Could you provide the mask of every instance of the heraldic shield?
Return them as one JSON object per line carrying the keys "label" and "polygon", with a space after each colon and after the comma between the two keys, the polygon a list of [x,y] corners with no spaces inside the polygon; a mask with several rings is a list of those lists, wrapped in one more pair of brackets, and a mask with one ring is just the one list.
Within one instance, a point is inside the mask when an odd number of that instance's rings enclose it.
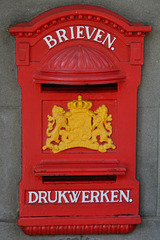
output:
{"label": "heraldic shield", "polygon": [[109,149],[114,149],[117,147],[113,143],[112,139],[110,137],[112,134],[112,127],[111,123],[112,119],[112,114],[108,115],[108,108],[104,105],[100,106],[96,111],[91,111],[90,109],[92,106],[92,102],[83,100],[81,96],[78,96],[78,100],[75,100],[68,102],[68,107],[69,111],[65,112],[65,111],[61,106],[54,105],[52,111],[52,116],[48,115],[48,127],[46,133],[48,137],[46,140],[46,144],[43,148],[43,150],[50,149],[55,153],[68,149],[78,147],[82,147],[100,151],[101,152],[105,152]]}

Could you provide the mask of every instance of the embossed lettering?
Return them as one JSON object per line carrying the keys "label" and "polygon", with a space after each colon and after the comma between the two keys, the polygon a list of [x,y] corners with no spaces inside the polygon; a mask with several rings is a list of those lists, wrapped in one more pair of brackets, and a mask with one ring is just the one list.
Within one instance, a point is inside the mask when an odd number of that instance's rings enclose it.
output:
{"label": "embossed lettering", "polygon": [[[30,191],[29,194],[29,199],[28,203],[33,203],[37,202],[38,198],[38,193],[37,193],[34,191]],[[33,198],[33,196],[34,196],[34,197]]]}
{"label": "embossed lettering", "polygon": [[130,202],[128,201],[132,202],[132,199],[129,199],[130,191],[131,190],[127,190],[126,189],[127,193],[126,195],[123,190],[120,190],[120,193],[119,202],[122,202],[122,198],[124,198],[126,202]]}
{"label": "embossed lettering", "polygon": [[47,44],[49,48],[51,48],[57,45],[69,40],[84,39],[97,42],[112,50],[113,52],[114,48],[113,45],[116,39],[116,37],[114,37],[109,33],[104,31],[104,30],[89,26],[70,26],[63,29],[63,28],[56,30],[58,31],[53,32],[53,37],[52,35],[48,35],[43,38],[43,39]]}
{"label": "embossed lettering", "polygon": [[42,203],[42,199],[44,203],[48,203],[47,199],[46,201],[47,196],[47,192],[45,191],[38,191],[39,195],[39,199],[38,203]]}
{"label": "embossed lettering", "polygon": [[101,33],[105,34],[104,33],[106,32],[102,31],[104,30],[98,29],[97,33],[94,39],[94,41],[96,41],[100,43],[103,42],[97,39],[100,39],[102,38],[102,34]]}
{"label": "embossed lettering", "polygon": [[69,192],[67,191],[58,191],[59,195],[59,198],[58,203],[62,203],[62,197],[65,203],[69,203],[69,202],[65,194]]}
{"label": "embossed lettering", "polygon": [[[115,36],[111,42],[111,35],[108,33],[106,37],[102,43],[104,45],[107,39],[108,39],[108,48],[112,48],[111,47],[115,41],[116,39],[116,38]],[[114,50],[113,48],[112,50]]]}
{"label": "embossed lettering", "polygon": [[82,36],[83,34],[83,32],[84,26],[77,26],[77,38],[84,38],[86,36]]}
{"label": "embossed lettering", "polygon": [[99,198],[98,198],[100,194],[99,191],[91,191],[91,202],[99,202]]}
{"label": "embossed lettering", "polygon": [[91,39],[91,38],[96,30],[98,28],[94,28],[92,32],[91,33],[90,35],[89,28],[88,26],[85,26],[87,38],[90,39]]}
{"label": "embossed lettering", "polygon": [[57,191],[55,191],[55,199],[53,201],[51,198],[51,191],[47,191],[48,193],[48,202],[53,203],[57,201]]}
{"label": "embossed lettering", "polygon": [[64,29],[60,29],[56,31],[57,36],[59,40],[59,43],[63,42],[63,40],[66,40],[64,41],[69,40],[66,36],[66,30]]}
{"label": "embossed lettering", "polygon": [[82,194],[82,203],[88,203],[91,201],[89,199],[90,195],[90,191],[83,191]]}
{"label": "embossed lettering", "polygon": [[52,39],[54,38],[50,35],[47,35],[47,36],[43,38],[46,42],[49,47],[50,48],[54,47],[57,43],[57,40],[56,39]]}
{"label": "embossed lettering", "polygon": [[109,202],[109,199],[107,195],[109,192],[110,191],[106,191],[104,194],[104,191],[100,191],[101,193],[101,198],[100,202],[104,202],[104,196],[106,200],[106,202]]}
{"label": "embossed lettering", "polygon": [[71,202],[72,203],[77,203],[78,200],[81,193],[81,191],[71,191],[70,193],[69,191],[69,195]]}
{"label": "embossed lettering", "polygon": [[97,203],[106,203],[104,204],[111,203],[124,203],[122,202],[132,203],[133,201],[134,200],[130,198],[130,190],[94,190],[86,191],[88,190],[76,191],[55,191],[52,190],[48,191],[28,191],[27,203],[30,204],[74,204],[72,203],[84,204],[88,203],[92,204]]}

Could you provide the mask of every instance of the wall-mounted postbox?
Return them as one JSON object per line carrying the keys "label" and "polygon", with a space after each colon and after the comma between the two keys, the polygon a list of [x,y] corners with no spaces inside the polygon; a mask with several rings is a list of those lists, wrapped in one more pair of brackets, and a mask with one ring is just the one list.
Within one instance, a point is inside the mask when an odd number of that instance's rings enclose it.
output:
{"label": "wall-mounted postbox", "polygon": [[22,23],[10,28],[10,32],[16,39],[16,62],[18,66],[18,81],[22,89],[22,179],[20,183],[20,210],[18,222],[24,232],[31,235],[38,234],[77,234],[110,233],[127,233],[131,231],[140,223],[139,208],[139,184],[135,177],[136,163],[136,124],[137,88],[141,79],[141,66],[143,62],[143,40],[146,33],[151,31],[150,27],[135,23],[131,23],[120,16],[112,12],[99,7],[83,5],[74,5],[51,10],[40,15],[28,23]]}

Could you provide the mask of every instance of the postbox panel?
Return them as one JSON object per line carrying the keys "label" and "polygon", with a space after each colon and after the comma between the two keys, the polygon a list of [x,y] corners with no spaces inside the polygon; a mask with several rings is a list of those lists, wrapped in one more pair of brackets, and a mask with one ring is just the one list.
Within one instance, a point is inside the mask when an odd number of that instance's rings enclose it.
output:
{"label": "postbox panel", "polygon": [[146,33],[151,31],[150,27],[136,23],[131,23],[117,14],[102,8],[88,5],[74,5],[53,9],[42,14],[27,23],[22,23],[10,28],[10,32],[16,39],[16,63],[18,67],[18,81],[22,89],[22,179],[19,185],[20,207],[18,223],[26,234],[32,235],[41,234],[68,234],[127,233],[134,230],[135,226],[140,223],[139,208],[139,184],[136,178],[136,125],[137,89],[141,80],[141,66],[143,62],[143,40]]}

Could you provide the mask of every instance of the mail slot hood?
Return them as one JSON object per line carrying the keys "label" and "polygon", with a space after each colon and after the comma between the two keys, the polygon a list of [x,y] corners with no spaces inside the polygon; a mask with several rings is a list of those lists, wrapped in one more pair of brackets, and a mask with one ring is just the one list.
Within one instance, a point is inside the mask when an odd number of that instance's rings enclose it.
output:
{"label": "mail slot hood", "polygon": [[103,84],[119,82],[125,80],[125,74],[121,72],[109,57],[102,52],[88,46],[80,45],[77,45],[65,48],[55,54],[49,59],[47,63],[45,63],[40,72],[34,76],[34,77],[36,83],[67,84],[78,85],[93,84],[91,85],[98,84]]}

